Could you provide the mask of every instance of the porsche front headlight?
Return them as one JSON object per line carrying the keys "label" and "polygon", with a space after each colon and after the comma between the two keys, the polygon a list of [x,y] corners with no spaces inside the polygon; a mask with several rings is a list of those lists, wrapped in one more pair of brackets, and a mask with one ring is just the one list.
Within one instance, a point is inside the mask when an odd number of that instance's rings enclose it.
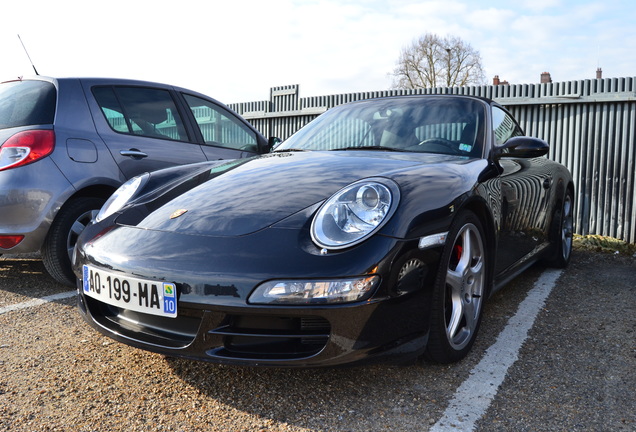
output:
{"label": "porsche front headlight", "polygon": [[395,183],[387,179],[370,179],[354,183],[342,189],[336,193],[323,204],[312,221],[311,234],[313,241],[320,247],[328,249],[342,249],[359,243],[375,232],[388,220],[395,210],[399,201],[399,188]]}
{"label": "porsche front headlight", "polygon": [[101,209],[95,219],[97,223],[100,222],[123,208],[137,193],[145,184],[149,177],[149,173],[144,173],[144,174],[134,177],[120,186],[106,202]]}

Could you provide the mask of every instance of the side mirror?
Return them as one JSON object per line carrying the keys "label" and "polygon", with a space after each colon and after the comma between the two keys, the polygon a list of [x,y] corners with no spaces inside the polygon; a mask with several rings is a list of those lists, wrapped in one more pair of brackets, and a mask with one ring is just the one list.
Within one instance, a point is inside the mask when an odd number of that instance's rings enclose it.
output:
{"label": "side mirror", "polygon": [[269,137],[267,145],[267,152],[269,152],[271,151],[281,143],[282,143],[282,140],[280,138],[276,137]]}
{"label": "side mirror", "polygon": [[534,158],[543,156],[547,154],[549,149],[549,144],[545,141],[538,138],[521,136],[511,138],[502,146],[495,149],[494,156],[497,160],[502,157],[529,158]]}

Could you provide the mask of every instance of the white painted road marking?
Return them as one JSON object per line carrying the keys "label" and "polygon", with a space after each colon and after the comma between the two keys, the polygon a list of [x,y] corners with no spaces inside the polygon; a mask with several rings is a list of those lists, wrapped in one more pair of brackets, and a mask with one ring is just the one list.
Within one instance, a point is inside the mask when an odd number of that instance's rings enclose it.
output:
{"label": "white painted road marking", "polygon": [[69,291],[51,295],[21,303],[11,305],[3,307],[0,307],[0,315],[9,312],[33,307],[41,305],[50,302],[54,301],[68,298],[72,297],[77,294],[77,290],[72,290],[74,291]]}
{"label": "white painted road marking", "polygon": [[525,300],[521,303],[517,312],[510,320],[496,341],[486,352],[484,356],[471,372],[469,377],[458,389],[441,419],[429,430],[433,432],[445,432],[472,431],[476,423],[484,414],[493,400],[509,369],[518,358],[519,352],[528,335],[528,331],[531,329],[538,314],[561,274],[563,270],[546,270],[536,282],[534,287],[528,294]]}

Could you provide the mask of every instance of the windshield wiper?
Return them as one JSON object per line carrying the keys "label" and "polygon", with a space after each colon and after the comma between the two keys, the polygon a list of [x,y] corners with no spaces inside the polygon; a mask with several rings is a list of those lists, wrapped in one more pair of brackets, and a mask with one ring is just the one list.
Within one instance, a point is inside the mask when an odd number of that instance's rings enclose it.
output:
{"label": "windshield wiper", "polygon": [[348,150],[378,150],[383,151],[404,152],[408,150],[405,150],[396,148],[381,146],[350,146],[348,147],[338,148],[331,150],[333,151]]}
{"label": "windshield wiper", "polygon": [[303,152],[308,151],[308,150],[296,148],[286,148],[288,149],[273,150],[273,153],[294,152]]}

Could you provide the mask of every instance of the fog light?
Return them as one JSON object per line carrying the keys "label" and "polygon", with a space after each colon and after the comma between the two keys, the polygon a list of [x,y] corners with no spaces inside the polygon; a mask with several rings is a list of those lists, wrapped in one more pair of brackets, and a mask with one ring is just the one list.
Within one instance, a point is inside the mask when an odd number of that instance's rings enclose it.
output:
{"label": "fog light", "polygon": [[362,277],[333,280],[302,280],[270,281],[259,285],[249,297],[248,302],[254,304],[284,304],[293,305],[316,304],[338,304],[365,300],[369,298],[379,283],[381,277],[375,275]]}
{"label": "fog light", "polygon": [[24,238],[24,236],[22,235],[0,235],[0,248],[5,249],[10,249],[14,247],[20,243]]}

